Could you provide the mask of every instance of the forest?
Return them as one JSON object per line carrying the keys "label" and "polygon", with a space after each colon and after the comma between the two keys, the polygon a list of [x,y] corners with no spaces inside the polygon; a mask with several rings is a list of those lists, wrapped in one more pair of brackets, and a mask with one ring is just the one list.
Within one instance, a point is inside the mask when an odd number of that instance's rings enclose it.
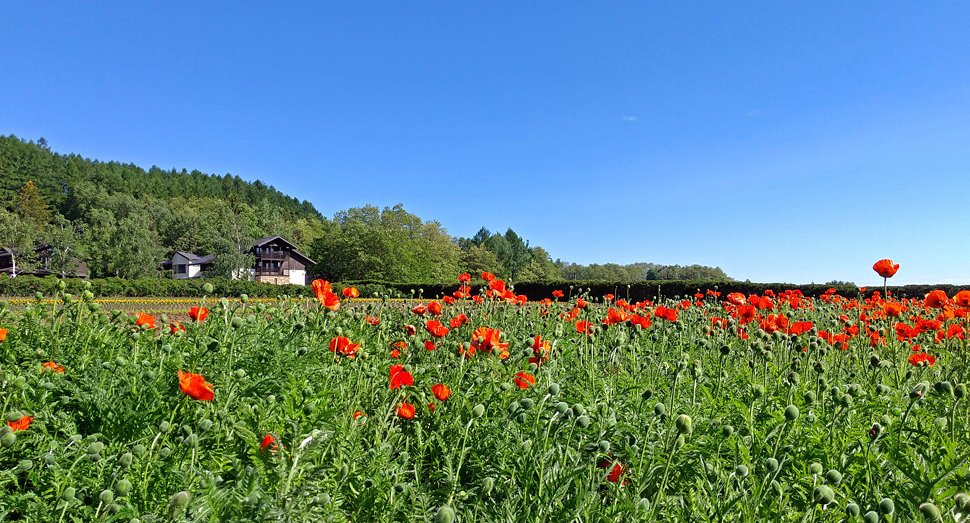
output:
{"label": "forest", "polygon": [[50,246],[49,271],[66,277],[76,273],[79,259],[87,263],[88,277],[153,278],[171,277],[160,266],[176,251],[218,255],[210,276],[228,276],[233,268],[250,264],[249,248],[257,238],[280,235],[318,263],[307,270],[310,277],[336,281],[365,279],[392,282],[452,282],[460,274],[489,272],[513,282],[569,280],[598,280],[628,283],[647,280],[730,281],[720,268],[697,265],[685,266],[645,263],[580,265],[553,258],[545,249],[522,238],[510,228],[503,234],[482,227],[472,238],[452,237],[439,221],[421,219],[398,205],[386,207],[367,206],[342,210],[327,219],[309,201],[291,197],[260,181],[249,182],[228,174],[222,176],[187,170],[151,168],[54,152],[42,137],[36,141],[0,135],[0,245],[13,254],[22,272],[37,266],[36,246]]}

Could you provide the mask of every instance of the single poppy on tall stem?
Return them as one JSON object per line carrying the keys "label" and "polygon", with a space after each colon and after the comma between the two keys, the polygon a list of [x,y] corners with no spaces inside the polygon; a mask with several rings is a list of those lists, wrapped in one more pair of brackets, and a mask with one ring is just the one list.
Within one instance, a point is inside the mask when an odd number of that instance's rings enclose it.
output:
{"label": "single poppy on tall stem", "polygon": [[897,264],[893,264],[893,261],[889,259],[883,259],[876,262],[873,266],[873,270],[878,274],[884,278],[884,291],[883,296],[887,295],[887,280],[895,275],[901,265]]}

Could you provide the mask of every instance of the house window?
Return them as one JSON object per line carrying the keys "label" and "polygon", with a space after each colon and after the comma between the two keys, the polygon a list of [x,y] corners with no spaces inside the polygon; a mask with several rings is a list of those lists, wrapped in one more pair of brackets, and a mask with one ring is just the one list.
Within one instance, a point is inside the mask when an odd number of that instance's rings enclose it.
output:
{"label": "house window", "polygon": [[177,274],[185,274],[186,272],[186,265],[184,264],[176,264],[175,267],[174,273]]}

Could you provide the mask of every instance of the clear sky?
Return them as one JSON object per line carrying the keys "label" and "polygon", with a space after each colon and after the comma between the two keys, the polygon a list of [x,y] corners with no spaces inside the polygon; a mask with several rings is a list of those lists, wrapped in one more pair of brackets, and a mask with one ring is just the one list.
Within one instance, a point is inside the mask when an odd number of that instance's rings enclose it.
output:
{"label": "clear sky", "polygon": [[48,141],[53,150],[91,158],[239,176],[271,184],[288,195],[311,201],[325,216],[353,206],[398,204],[426,220],[438,220],[455,236],[471,236],[482,226],[502,233],[509,227],[556,258],[584,264],[645,262],[719,266],[734,278],[765,282],[882,284],[870,266],[882,257],[903,265],[892,283],[970,283],[970,2],[419,2],[54,2],[7,0],[0,4],[0,133]]}

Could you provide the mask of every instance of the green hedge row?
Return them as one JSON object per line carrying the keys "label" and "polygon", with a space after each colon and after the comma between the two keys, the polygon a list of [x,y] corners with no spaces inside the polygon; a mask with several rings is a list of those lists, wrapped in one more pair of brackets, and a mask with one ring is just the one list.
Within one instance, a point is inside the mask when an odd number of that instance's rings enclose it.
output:
{"label": "green hedge row", "polygon": [[[90,289],[97,297],[112,296],[137,297],[200,297],[204,295],[203,285],[208,282],[214,286],[213,296],[237,296],[247,294],[252,297],[301,296],[313,296],[312,286],[281,285],[217,278],[184,280],[164,279],[129,280],[113,278],[87,280],[75,279],[60,279],[56,277],[19,276],[15,278],[0,277],[0,296],[33,296],[38,291],[46,295],[53,294],[59,281],[66,283],[66,292],[78,294],[85,289],[86,282],[90,281]],[[644,300],[691,297],[696,293],[715,289],[722,293],[722,297],[731,292],[762,295],[767,288],[779,293],[797,288],[805,296],[817,297],[833,286],[813,285],[771,284],[744,282],[676,281],[648,281],[629,284],[598,281],[550,281],[520,283],[514,286],[515,293],[527,295],[531,301],[552,297],[552,291],[561,290],[568,296],[585,293],[592,297],[601,297],[609,293],[633,303]],[[370,280],[333,283],[334,290],[339,294],[344,287],[353,286],[359,290],[361,297],[387,296],[432,299],[451,294],[458,289],[458,283],[400,283]],[[920,298],[932,290],[941,289],[951,296],[965,287],[950,285],[908,285],[889,287],[889,291],[899,297]],[[843,297],[869,296],[880,288],[870,287],[863,292],[854,285],[834,286]],[[485,282],[479,281],[471,283],[476,294]]]}

